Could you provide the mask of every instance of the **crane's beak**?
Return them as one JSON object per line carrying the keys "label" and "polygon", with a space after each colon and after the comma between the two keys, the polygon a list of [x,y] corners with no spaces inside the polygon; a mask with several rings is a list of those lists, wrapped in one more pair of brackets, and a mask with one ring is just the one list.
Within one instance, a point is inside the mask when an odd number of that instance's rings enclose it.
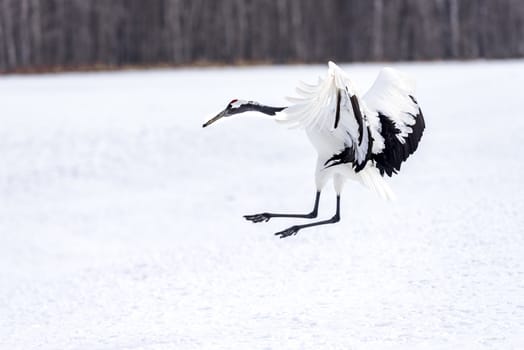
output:
{"label": "crane's beak", "polygon": [[203,129],[204,128],[215,122],[223,117],[227,115],[227,109],[225,109],[214,117],[212,118],[202,125]]}

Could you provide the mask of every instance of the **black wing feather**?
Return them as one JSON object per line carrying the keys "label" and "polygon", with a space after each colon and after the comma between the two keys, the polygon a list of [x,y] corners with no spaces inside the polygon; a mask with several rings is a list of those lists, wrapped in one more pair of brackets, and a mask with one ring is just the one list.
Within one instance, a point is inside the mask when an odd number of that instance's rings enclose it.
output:
{"label": "black wing feather", "polygon": [[[403,143],[399,140],[397,136],[401,131],[397,128],[392,120],[383,114],[379,112],[378,117],[381,124],[381,134],[384,138],[384,149],[381,153],[372,155],[371,159],[375,161],[376,166],[379,170],[381,175],[387,174],[390,177],[395,174],[400,170],[402,162],[406,161],[409,156],[415,152],[425,129],[425,121],[420,107],[418,113],[415,117],[415,124],[411,126],[412,132],[405,138]],[[415,104],[416,102],[415,97],[409,96]]]}
{"label": "black wing feather", "polygon": [[355,118],[356,118],[358,125],[358,131],[359,135],[358,144],[360,145],[362,142],[364,125],[362,116],[357,96],[353,94],[350,98],[351,103]]}

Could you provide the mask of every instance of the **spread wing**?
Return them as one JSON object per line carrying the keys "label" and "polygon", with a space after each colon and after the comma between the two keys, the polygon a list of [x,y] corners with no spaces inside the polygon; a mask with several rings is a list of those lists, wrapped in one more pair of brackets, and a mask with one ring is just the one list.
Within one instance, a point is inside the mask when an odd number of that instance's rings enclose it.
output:
{"label": "spread wing", "polygon": [[385,172],[390,177],[400,169],[401,165],[417,148],[425,128],[425,124],[422,112],[414,95],[414,83],[397,71],[391,68],[382,69],[373,85],[363,98],[368,111],[371,131],[374,140],[371,157],[382,176]]}
{"label": "spread wing", "polygon": [[330,139],[328,148],[331,156],[324,165],[328,167],[345,163],[352,163],[356,172],[363,169],[370,158],[371,154],[372,141],[366,115],[360,100],[345,73],[333,63],[329,62],[329,75],[324,79],[320,79],[316,85],[309,85],[301,82],[296,90],[300,98],[287,98],[294,104],[286,109],[285,113],[279,120],[292,126],[315,130],[316,133],[325,136],[326,144]]}

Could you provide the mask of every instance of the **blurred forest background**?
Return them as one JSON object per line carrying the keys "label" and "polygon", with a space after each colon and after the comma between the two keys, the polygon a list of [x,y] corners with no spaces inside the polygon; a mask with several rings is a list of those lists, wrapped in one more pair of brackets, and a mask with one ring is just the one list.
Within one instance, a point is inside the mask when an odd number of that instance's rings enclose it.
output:
{"label": "blurred forest background", "polygon": [[0,0],[0,72],[41,71],[60,69],[86,69],[146,65],[177,65],[181,64],[321,62],[331,59],[344,62],[357,61],[427,60],[446,59],[503,58],[524,56],[524,0],[256,0]]}

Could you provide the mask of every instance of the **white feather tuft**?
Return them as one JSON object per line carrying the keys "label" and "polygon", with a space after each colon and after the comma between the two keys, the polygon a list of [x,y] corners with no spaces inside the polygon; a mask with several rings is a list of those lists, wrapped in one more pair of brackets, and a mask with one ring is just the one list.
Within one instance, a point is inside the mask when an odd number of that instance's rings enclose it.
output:
{"label": "white feather tuft", "polygon": [[380,175],[379,171],[374,167],[368,166],[357,174],[360,176],[362,183],[368,188],[379,195],[382,198],[391,201],[397,199],[394,193],[391,189],[389,185],[384,178]]}

